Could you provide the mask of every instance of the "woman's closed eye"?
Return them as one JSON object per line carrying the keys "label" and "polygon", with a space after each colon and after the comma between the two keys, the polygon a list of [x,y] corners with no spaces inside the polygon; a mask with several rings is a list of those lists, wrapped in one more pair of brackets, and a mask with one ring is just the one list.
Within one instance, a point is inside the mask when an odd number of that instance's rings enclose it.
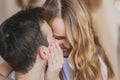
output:
{"label": "woman's closed eye", "polygon": [[52,36],[56,39],[59,40],[66,39],[66,37],[62,36]]}

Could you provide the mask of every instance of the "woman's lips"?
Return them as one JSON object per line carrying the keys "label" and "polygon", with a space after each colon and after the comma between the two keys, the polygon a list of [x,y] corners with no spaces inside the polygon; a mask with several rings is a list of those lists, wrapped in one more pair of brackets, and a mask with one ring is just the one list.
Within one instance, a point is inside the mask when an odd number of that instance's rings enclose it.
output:
{"label": "woman's lips", "polygon": [[68,49],[62,49],[64,57],[68,56],[70,52]]}
{"label": "woman's lips", "polygon": [[64,53],[65,51],[66,53],[67,49],[62,49]]}
{"label": "woman's lips", "polygon": [[60,46],[63,52],[64,57],[68,57],[70,53],[72,48],[69,48],[65,47],[62,43]]}

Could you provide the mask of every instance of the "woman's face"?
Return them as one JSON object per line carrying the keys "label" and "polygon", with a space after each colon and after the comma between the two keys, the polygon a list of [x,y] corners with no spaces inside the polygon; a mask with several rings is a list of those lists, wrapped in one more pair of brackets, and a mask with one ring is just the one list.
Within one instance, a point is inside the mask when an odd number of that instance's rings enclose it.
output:
{"label": "woman's face", "polygon": [[64,57],[68,57],[69,54],[71,50],[71,46],[67,39],[66,34],[66,27],[67,27],[61,18],[57,18],[53,19],[50,23],[50,25],[52,29],[53,33],[53,37],[58,41],[59,41],[60,46],[62,49]]}

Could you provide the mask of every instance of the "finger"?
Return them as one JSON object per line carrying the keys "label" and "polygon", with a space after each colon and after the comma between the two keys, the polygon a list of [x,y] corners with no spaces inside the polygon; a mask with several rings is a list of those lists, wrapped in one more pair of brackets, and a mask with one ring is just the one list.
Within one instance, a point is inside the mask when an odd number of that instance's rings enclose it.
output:
{"label": "finger", "polygon": [[57,62],[56,63],[57,59],[55,55],[55,50],[54,43],[52,47],[50,48],[52,48],[51,51],[52,49],[51,53],[52,51],[51,55],[53,66],[54,69],[55,67],[55,66]]}
{"label": "finger", "polygon": [[61,69],[63,65],[61,61],[61,58],[59,52],[57,48],[57,45],[55,43],[55,51],[54,49],[56,58],[57,63],[56,61],[56,67],[55,65],[56,69]]}
{"label": "finger", "polygon": [[56,68],[54,69],[61,69],[63,65],[63,62],[61,60],[60,54],[57,48],[57,44],[55,42],[55,46],[54,53],[56,57],[57,62],[56,63],[54,67]]}
{"label": "finger", "polygon": [[52,61],[51,54],[49,52],[48,61],[48,68],[51,69],[52,69],[53,64]]}
{"label": "finger", "polygon": [[55,53],[56,61],[57,63],[61,61],[60,60],[59,51],[58,51],[56,43],[53,44],[55,44],[54,53]]}
{"label": "finger", "polygon": [[53,54],[52,56],[53,52],[53,48],[52,45],[49,49],[49,53],[50,51],[49,56],[49,61],[48,62],[50,69],[52,69],[54,65],[52,64],[54,64],[53,61]]}
{"label": "finger", "polygon": [[56,48],[55,44],[54,42],[53,51],[53,55],[54,59],[53,63],[54,65],[54,69],[57,69],[58,68],[58,64],[60,64],[59,60],[60,62],[58,55],[57,56],[58,52]]}
{"label": "finger", "polygon": [[64,58],[63,60],[64,56],[63,58],[63,52],[58,43],[59,42],[56,42],[56,46],[59,53],[59,55],[62,65],[64,62]]}

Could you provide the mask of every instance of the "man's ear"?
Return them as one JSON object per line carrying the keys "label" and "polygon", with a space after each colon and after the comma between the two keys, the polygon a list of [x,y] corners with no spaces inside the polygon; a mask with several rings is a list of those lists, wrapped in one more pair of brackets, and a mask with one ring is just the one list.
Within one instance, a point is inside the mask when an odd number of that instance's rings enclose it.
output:
{"label": "man's ear", "polygon": [[39,57],[44,60],[47,60],[48,59],[47,54],[48,56],[48,51],[45,51],[49,49],[48,48],[44,46],[41,46],[38,50]]}

